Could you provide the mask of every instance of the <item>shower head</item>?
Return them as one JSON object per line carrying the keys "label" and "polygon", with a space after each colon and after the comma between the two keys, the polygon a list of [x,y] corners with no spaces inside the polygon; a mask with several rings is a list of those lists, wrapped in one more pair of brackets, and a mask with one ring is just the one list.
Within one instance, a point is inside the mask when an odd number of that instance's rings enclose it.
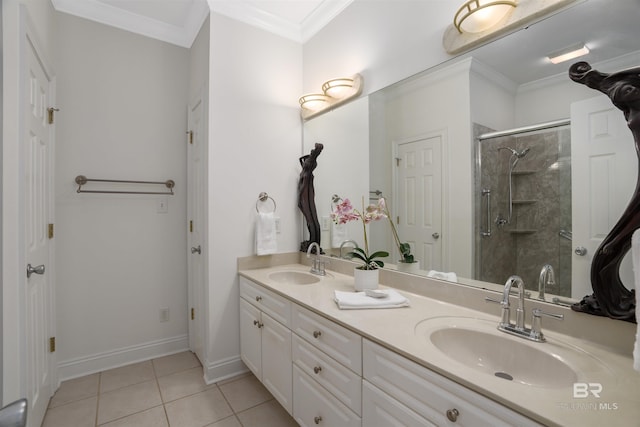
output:
{"label": "shower head", "polygon": [[530,148],[528,147],[520,151],[518,151],[510,147],[499,147],[498,150],[507,150],[511,152],[513,156],[514,156],[519,159],[524,157],[530,150]]}

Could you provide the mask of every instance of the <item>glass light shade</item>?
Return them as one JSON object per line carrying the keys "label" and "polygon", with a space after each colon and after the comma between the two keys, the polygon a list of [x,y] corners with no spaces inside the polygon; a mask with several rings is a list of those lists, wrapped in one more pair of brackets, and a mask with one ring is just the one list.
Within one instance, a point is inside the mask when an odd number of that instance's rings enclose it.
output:
{"label": "glass light shade", "polygon": [[516,5],[516,0],[470,0],[465,2],[461,8],[457,12],[454,18],[454,25],[460,33],[476,33],[484,31],[492,27],[502,20]]}
{"label": "glass light shade", "polygon": [[338,79],[333,79],[326,82],[322,85],[322,89],[325,95],[329,96],[333,98],[342,98],[353,93],[354,89],[353,88],[354,83],[353,79],[347,78],[336,78]]}
{"label": "glass light shade", "polygon": [[310,94],[302,96],[299,101],[302,108],[313,111],[318,111],[329,106],[330,105],[328,97],[322,94]]}

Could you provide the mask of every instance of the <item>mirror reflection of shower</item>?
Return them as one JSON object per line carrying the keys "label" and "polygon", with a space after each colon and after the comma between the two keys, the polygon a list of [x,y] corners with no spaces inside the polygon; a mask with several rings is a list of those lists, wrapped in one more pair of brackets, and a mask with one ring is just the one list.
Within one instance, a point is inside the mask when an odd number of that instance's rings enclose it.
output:
{"label": "mirror reflection of shower", "polygon": [[474,279],[492,283],[503,283],[506,277],[516,274],[523,278],[527,291],[537,294],[541,268],[547,264],[553,267],[555,274],[555,281],[546,283],[546,291],[550,298],[571,296],[572,241],[568,239],[572,232],[571,207],[571,133],[567,121],[552,127],[521,130],[498,131],[476,124],[474,128],[476,157],[474,211]]}
{"label": "mirror reflection of shower", "polygon": [[526,156],[526,155],[530,150],[529,146],[519,151],[513,148],[504,146],[506,147],[499,147],[497,151],[506,150],[512,153],[509,160],[508,183],[508,202],[507,209],[508,215],[505,219],[502,214],[498,214],[495,220],[496,225],[503,226],[511,223],[513,212],[513,170],[520,159]]}

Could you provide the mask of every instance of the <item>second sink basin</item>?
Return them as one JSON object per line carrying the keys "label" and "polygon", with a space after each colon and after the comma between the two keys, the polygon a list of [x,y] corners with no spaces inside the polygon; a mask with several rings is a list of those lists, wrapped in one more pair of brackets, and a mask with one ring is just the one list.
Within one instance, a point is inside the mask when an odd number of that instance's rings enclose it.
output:
{"label": "second sink basin", "polygon": [[280,283],[289,284],[305,285],[310,284],[316,283],[320,281],[320,277],[306,272],[294,270],[288,270],[284,271],[280,271],[274,272],[269,274],[269,279]]}
{"label": "second sink basin", "polygon": [[606,367],[588,353],[579,348],[557,342],[536,343],[506,334],[497,330],[497,322],[480,319],[460,317],[441,317],[422,321],[416,327],[416,334],[425,337],[427,345],[433,347],[448,358],[462,365],[462,369],[469,370],[496,377],[522,385],[555,389],[571,387],[576,382],[583,381],[586,376],[592,378],[599,373],[605,371]]}

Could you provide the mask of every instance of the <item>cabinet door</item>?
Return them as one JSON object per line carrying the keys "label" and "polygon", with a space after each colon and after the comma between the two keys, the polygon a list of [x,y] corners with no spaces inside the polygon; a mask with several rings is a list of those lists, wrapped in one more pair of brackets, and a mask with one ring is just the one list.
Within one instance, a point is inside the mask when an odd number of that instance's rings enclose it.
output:
{"label": "cabinet door", "polygon": [[256,308],[241,298],[240,301],[240,331],[241,357],[243,361],[259,380],[262,378],[261,349],[261,324],[260,311]]}
{"label": "cabinet door", "polygon": [[322,387],[309,376],[294,365],[293,370],[294,392],[295,397],[293,417],[298,424],[303,427],[325,426],[328,427],[358,427],[362,425],[360,417],[359,417]]}
{"label": "cabinet door", "polygon": [[291,331],[273,319],[265,313],[262,313],[262,381],[265,386],[284,408],[291,414],[293,409],[292,402],[292,358],[291,354],[292,340]]}
{"label": "cabinet door", "polygon": [[398,401],[368,382],[363,380],[363,396],[362,420],[363,426],[370,427],[436,427],[436,425],[428,421]]}

